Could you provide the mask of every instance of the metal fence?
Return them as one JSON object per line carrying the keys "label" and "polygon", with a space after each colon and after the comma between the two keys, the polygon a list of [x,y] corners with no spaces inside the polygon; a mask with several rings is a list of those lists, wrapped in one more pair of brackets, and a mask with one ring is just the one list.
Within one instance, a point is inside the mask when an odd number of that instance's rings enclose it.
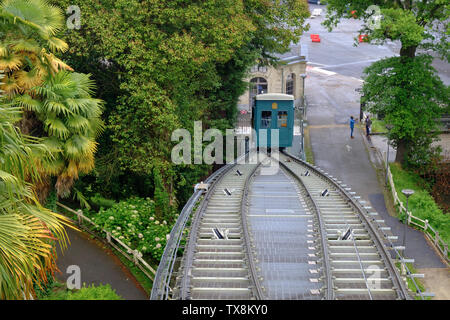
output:
{"label": "metal fence", "polygon": [[397,193],[395,187],[394,181],[389,166],[388,169],[388,178],[394,202],[398,206],[401,213],[406,213],[407,217],[407,224],[415,226],[422,230],[425,234],[435,246],[443,255],[447,262],[450,261],[448,255],[448,244],[439,236],[439,232],[430,225],[428,220],[424,220],[412,215],[412,213],[406,210]]}
{"label": "metal fence", "polygon": [[77,217],[77,222],[69,218],[75,224],[82,228],[86,229],[92,233],[93,231],[88,227],[84,223],[94,227],[98,230],[100,230],[102,235],[104,234],[104,237],[102,236],[107,242],[110,245],[114,248],[129,260],[133,262],[149,279],[153,281],[155,276],[156,272],[142,257],[142,253],[129,247],[116,237],[114,236],[108,231],[102,228],[97,224],[83,214],[82,210],[78,210],[76,211],[56,201],[57,206],[61,207],[67,211],[76,215]]}

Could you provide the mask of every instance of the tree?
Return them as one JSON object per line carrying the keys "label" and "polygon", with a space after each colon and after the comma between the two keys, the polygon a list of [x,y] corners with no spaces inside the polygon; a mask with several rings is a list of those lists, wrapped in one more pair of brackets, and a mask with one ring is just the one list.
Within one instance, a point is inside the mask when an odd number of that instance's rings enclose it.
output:
{"label": "tree", "polygon": [[394,57],[377,61],[364,71],[367,75],[363,89],[364,100],[369,111],[379,114],[384,114],[386,122],[393,125],[389,138],[397,148],[396,162],[405,163],[410,166],[420,167],[429,164],[434,156],[430,146],[433,138],[437,136],[438,124],[436,119],[449,109],[449,90],[442,82],[431,65],[432,57],[425,55],[412,58]]}
{"label": "tree", "polygon": [[42,177],[35,185],[40,202],[44,201],[49,191],[51,174],[57,176],[56,188],[58,195],[64,197],[69,194],[74,181],[80,172],[89,172],[94,166],[95,139],[102,128],[100,100],[91,98],[94,86],[88,75],[68,72],[74,70],[55,55],[68,49],[68,44],[56,36],[64,27],[64,17],[60,9],[43,0],[4,0],[1,6],[0,12],[2,27],[0,34],[0,69],[5,69],[6,79],[1,87],[13,105],[23,107],[23,116],[19,123],[22,133],[39,137],[46,137],[43,141],[53,153],[53,158],[45,157],[37,160]]}
{"label": "tree", "polygon": [[89,75],[65,71],[61,71],[53,75],[49,75],[41,85],[13,99],[13,103],[35,113],[43,125],[44,137],[42,143],[46,145],[53,154],[53,158],[43,158],[38,160],[43,175],[52,175],[57,176],[56,189],[58,196],[65,197],[69,195],[74,182],[78,177],[80,173],[89,173],[94,167],[94,156],[97,146],[96,139],[103,129],[103,122],[100,117],[102,110],[102,101],[91,97],[93,92],[94,84]]}
{"label": "tree", "polygon": [[[202,120],[205,129],[218,125],[222,128],[233,126],[236,114],[236,105],[239,95],[246,90],[245,73],[258,57],[263,56],[268,62],[272,53],[288,51],[290,42],[298,41],[303,28],[304,21],[309,15],[307,3],[302,0],[275,1],[251,0],[211,0],[203,1],[144,0],[92,1],[85,0],[77,2],[83,12],[81,30],[71,30],[66,34],[69,45],[68,62],[78,70],[91,73],[101,89],[101,98],[105,100],[105,118],[107,125],[98,156],[101,164],[97,169],[101,176],[111,173],[118,175],[131,174],[153,176],[153,169],[158,166],[166,190],[173,197],[177,180],[189,186],[206,174],[208,166],[192,166],[188,168],[196,173],[189,176],[189,181],[184,181],[186,167],[174,167],[170,159],[171,148],[174,144],[170,140],[171,132],[179,127],[193,131],[193,121]],[[69,5],[70,0],[54,0],[62,7]],[[117,161],[106,161],[114,157]]]}
{"label": "tree", "polygon": [[[331,30],[341,19],[354,17],[361,18],[365,23],[359,33],[368,35],[368,41],[378,44],[381,44],[388,40],[394,41],[399,40],[401,45],[399,62],[404,64],[401,70],[406,70],[416,56],[416,52],[418,48],[433,50],[446,60],[450,60],[448,39],[449,31],[449,3],[445,0],[424,1],[406,0],[328,0],[327,17],[324,23]],[[403,162],[409,149],[413,147],[407,137],[412,138],[410,131],[405,131],[397,136],[397,152],[396,161]],[[395,86],[396,90],[401,90],[404,96],[415,95],[415,89],[401,81],[392,83],[392,78],[385,81]],[[416,142],[421,141],[422,148],[429,144],[429,132],[423,131],[422,137],[415,136]],[[416,122],[417,126],[431,129],[427,123]],[[413,66],[427,65],[422,58]],[[375,97],[366,96],[365,99],[373,101]],[[426,69],[425,74],[430,75],[430,69]],[[422,109],[423,106],[416,105],[417,110]],[[393,109],[387,108],[385,112],[389,112]],[[434,114],[434,117],[438,117],[440,112]],[[369,93],[372,89],[363,89]],[[394,112],[397,117],[401,115]],[[396,119],[396,123],[402,119]],[[367,71],[374,70],[380,66]],[[407,130],[405,126],[400,127]],[[413,90],[412,93],[406,90]]]}
{"label": "tree", "polygon": [[[445,0],[424,1],[408,0],[328,0],[327,13],[327,18],[324,24],[330,29],[338,23],[341,18],[350,18],[354,17],[361,18],[365,23],[360,33],[368,34],[368,40],[378,43],[383,43],[387,40],[399,40],[401,43],[400,57],[414,57],[418,47],[435,50],[448,60],[450,59],[448,38],[449,32],[448,20],[449,14],[449,3]],[[372,6],[376,6],[380,9],[378,13]],[[376,24],[378,19],[379,25]],[[378,14],[380,18],[376,17]]]}
{"label": "tree", "polygon": [[63,249],[66,245],[67,237],[63,225],[68,225],[67,218],[43,208],[38,202],[31,185],[26,180],[35,181],[39,179],[39,173],[35,163],[36,158],[48,153],[44,145],[40,144],[38,139],[22,135],[19,129],[14,125],[21,117],[21,109],[5,105],[2,98],[0,108],[0,299],[28,299],[33,293],[33,286],[47,281],[47,273],[53,274],[56,269],[56,254],[54,244],[55,239],[60,242]]}

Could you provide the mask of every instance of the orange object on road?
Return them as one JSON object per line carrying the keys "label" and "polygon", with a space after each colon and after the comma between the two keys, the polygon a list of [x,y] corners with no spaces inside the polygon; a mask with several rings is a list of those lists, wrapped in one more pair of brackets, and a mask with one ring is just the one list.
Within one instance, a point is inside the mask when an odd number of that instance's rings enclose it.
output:
{"label": "orange object on road", "polygon": [[320,36],[317,34],[312,34],[310,35],[312,42],[320,42]]}
{"label": "orange object on road", "polygon": [[350,12],[353,17],[353,18],[357,18],[356,14],[356,10],[354,10]]}
{"label": "orange object on road", "polygon": [[368,35],[359,35],[359,40],[360,44],[362,42],[368,42]]}

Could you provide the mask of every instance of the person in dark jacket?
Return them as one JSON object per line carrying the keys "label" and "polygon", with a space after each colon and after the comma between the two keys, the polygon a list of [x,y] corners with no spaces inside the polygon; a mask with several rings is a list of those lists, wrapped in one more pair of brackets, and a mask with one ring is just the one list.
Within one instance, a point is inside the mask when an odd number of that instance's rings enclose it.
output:
{"label": "person in dark jacket", "polygon": [[372,122],[369,116],[367,116],[365,122],[366,130],[366,134],[368,138],[370,134],[370,130]]}

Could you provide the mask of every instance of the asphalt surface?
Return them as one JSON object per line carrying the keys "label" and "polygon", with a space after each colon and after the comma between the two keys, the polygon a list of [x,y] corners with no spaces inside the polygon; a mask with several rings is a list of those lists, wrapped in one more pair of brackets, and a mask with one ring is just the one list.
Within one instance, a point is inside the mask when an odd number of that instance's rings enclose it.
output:
{"label": "asphalt surface", "polygon": [[[355,191],[374,208],[392,229],[393,233],[399,237],[397,244],[401,246],[405,227],[397,219],[389,215],[385,205],[382,187],[378,183],[376,171],[370,159],[371,155],[367,152],[363,137],[357,128],[355,128],[354,139],[350,139],[349,119],[352,114],[357,120],[359,116],[359,94],[354,90],[362,85],[361,77],[363,68],[378,59],[396,54],[397,47],[394,43],[383,46],[374,46],[367,43],[353,48],[353,38],[358,34],[359,22],[352,20],[347,20],[332,33],[325,32],[319,22],[324,18],[316,18],[311,21],[311,28],[307,37],[303,38],[302,43],[308,47],[308,55],[307,80],[305,86],[305,90],[309,103],[309,108],[307,114],[310,133],[310,139],[315,160],[315,164],[345,183]],[[428,243],[422,233],[411,228],[406,228],[406,255],[416,261],[415,266],[419,268],[441,268],[445,267],[439,257]],[[318,43],[311,43],[309,36],[312,32],[320,35],[322,41]],[[313,8],[317,7],[324,8],[324,6],[309,5]]]}
{"label": "asphalt surface", "polygon": [[[310,65],[351,77],[362,78],[364,68],[376,61],[383,58],[399,55],[401,45],[399,41],[388,41],[382,45],[376,45],[365,43],[360,43],[354,40],[358,37],[361,24],[360,20],[350,19],[343,19],[333,31],[329,32],[321,23],[325,20],[326,6],[309,4],[311,13],[316,8],[322,9],[322,14],[318,17],[307,19],[311,29],[303,35],[300,43],[302,47],[302,54],[306,54]],[[450,69],[448,63],[436,57],[432,64],[437,71],[441,79],[446,85],[450,85]],[[321,41],[320,43],[312,43],[310,37],[311,34],[319,34]],[[424,52],[419,50],[418,53]],[[359,45],[354,46],[355,43]]]}
{"label": "asphalt surface", "polygon": [[87,235],[67,228],[67,232],[71,243],[62,255],[60,248],[58,246],[58,257],[57,264],[62,274],[57,274],[57,278],[61,281],[66,282],[68,278],[75,273],[72,271],[67,274],[67,268],[74,265],[80,267],[81,284],[91,285],[108,284],[124,299],[129,300],[139,300],[148,299],[147,295],[143,289],[139,287],[134,278],[126,268],[120,261],[111,251],[98,241],[90,239]]}

